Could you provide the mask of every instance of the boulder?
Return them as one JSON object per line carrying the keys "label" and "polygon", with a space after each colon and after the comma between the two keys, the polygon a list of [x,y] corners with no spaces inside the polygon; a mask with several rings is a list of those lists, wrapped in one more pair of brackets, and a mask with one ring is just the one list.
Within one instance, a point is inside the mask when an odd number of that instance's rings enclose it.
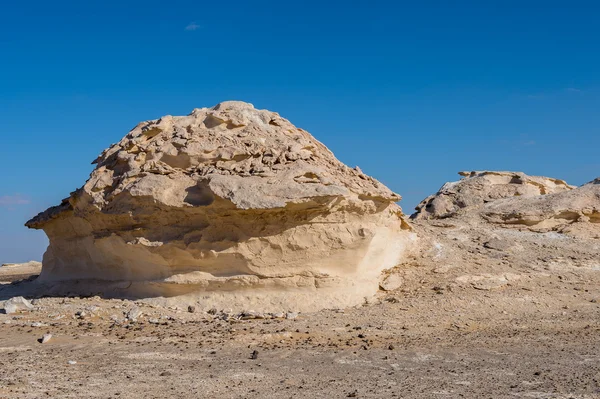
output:
{"label": "boulder", "polygon": [[5,314],[11,314],[16,313],[20,311],[24,311],[31,310],[34,308],[30,301],[21,296],[13,297],[5,301],[3,308]]}
{"label": "boulder", "polygon": [[564,180],[537,176],[529,176],[521,172],[474,171],[472,172],[460,172],[459,175],[464,176],[461,180],[444,184],[437,193],[425,199],[415,208],[417,212],[412,215],[412,219],[439,219],[451,217],[463,209],[477,207],[504,198],[519,197],[524,198],[569,191],[575,187],[568,185]]}
{"label": "boulder", "polygon": [[[80,281],[126,282],[118,285],[119,294],[138,297],[201,294],[206,307],[237,304],[243,308],[255,293],[258,311],[263,303],[301,310],[361,303],[364,297],[377,291],[379,272],[396,265],[415,238],[398,205],[399,196],[359,169],[345,166],[320,142],[276,113],[257,109],[248,103],[231,101],[209,108],[194,109],[188,116],[168,116],[140,123],[121,140],[104,151],[94,162],[96,166],[88,181],[60,204],[41,213],[26,223],[27,227],[45,230],[51,244],[45,253],[39,282]],[[71,290],[82,290],[81,282]]]}

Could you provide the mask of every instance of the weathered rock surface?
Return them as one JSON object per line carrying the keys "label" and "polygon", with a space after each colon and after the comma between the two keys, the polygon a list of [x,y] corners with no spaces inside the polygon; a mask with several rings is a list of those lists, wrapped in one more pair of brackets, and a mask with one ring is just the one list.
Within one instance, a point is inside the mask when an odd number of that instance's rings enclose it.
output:
{"label": "weathered rock surface", "polygon": [[580,187],[572,187],[560,180],[502,172],[474,172],[459,182],[447,183],[438,193],[424,201],[413,218],[412,226],[419,236],[419,254],[406,260],[404,264],[388,273],[401,273],[406,282],[410,271],[421,278],[417,268],[428,267],[435,274],[445,275],[460,287],[470,287],[480,290],[504,289],[515,284],[522,277],[558,274],[562,280],[571,273],[594,274],[600,270],[600,179],[595,180]]}
{"label": "weathered rock surface", "polygon": [[547,195],[521,199],[513,198],[495,202],[484,207],[481,214],[487,221],[507,227],[525,228],[537,232],[556,232],[574,236],[596,238],[600,238],[600,179],[595,179],[594,181],[572,190]]}
{"label": "weathered rock surface", "polygon": [[3,309],[5,314],[11,314],[16,313],[20,311],[24,311],[33,309],[33,306],[28,300],[21,296],[17,296],[19,297],[14,297],[9,299],[5,301],[3,305]]}
{"label": "weathered rock surface", "polygon": [[[377,289],[379,272],[396,264],[414,238],[396,202],[401,198],[373,178],[343,164],[321,143],[277,114],[242,102],[224,102],[212,108],[195,109],[190,115],[179,117],[168,116],[139,124],[118,143],[105,150],[95,161],[96,167],[86,184],[61,203],[30,220],[27,227],[45,230],[50,240],[39,279],[40,283],[73,280],[126,282],[113,287],[120,295],[143,296],[194,294],[201,292],[208,307],[225,301],[233,307],[251,302],[248,296],[261,291],[256,302],[275,305],[291,302],[297,310],[359,303]],[[82,290],[82,282],[69,286],[74,290]]]}
{"label": "weathered rock surface", "polygon": [[437,219],[450,217],[465,208],[478,206],[504,198],[517,197],[531,197],[568,191],[574,188],[562,180],[545,177],[529,176],[521,172],[474,171],[458,173],[464,178],[459,181],[445,183],[438,192],[422,201],[416,208],[417,212],[412,215],[412,219]]}

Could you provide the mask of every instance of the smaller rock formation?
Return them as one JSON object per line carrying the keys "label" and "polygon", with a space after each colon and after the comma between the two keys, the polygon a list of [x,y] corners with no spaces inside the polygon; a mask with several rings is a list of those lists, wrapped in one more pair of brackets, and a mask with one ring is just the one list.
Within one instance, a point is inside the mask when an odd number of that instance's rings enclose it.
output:
{"label": "smaller rock formation", "polygon": [[440,191],[422,202],[413,218],[412,226],[419,237],[419,254],[414,258],[415,268],[411,259],[390,271],[403,277],[406,286],[423,280],[423,268],[437,275],[444,275],[449,282],[447,287],[441,286],[439,292],[443,289],[508,290],[527,283],[535,275],[547,280],[549,275],[561,280],[577,275],[586,280],[595,278],[600,268],[600,178],[580,187],[573,187],[561,180],[542,177],[534,177],[512,172],[466,172],[462,181],[445,184]]}
{"label": "smaller rock formation", "polygon": [[553,231],[570,235],[584,237],[600,238],[600,178],[595,180],[580,187],[570,190],[547,195],[528,198],[513,198],[495,202],[485,207],[481,214],[487,221],[509,227],[521,227],[532,231],[543,232]]}
{"label": "smaller rock formation", "polygon": [[521,172],[474,171],[458,173],[464,178],[459,181],[445,183],[438,192],[422,201],[416,208],[417,212],[412,215],[412,219],[438,219],[450,217],[465,208],[479,206],[502,198],[519,197],[531,197],[568,191],[574,188],[562,180],[547,177],[529,176]]}

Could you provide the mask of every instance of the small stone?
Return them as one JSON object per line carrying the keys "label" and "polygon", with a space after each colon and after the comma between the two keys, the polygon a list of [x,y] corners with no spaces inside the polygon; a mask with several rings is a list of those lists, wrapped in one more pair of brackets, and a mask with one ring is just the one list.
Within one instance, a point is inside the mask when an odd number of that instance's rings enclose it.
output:
{"label": "small stone", "polygon": [[391,343],[388,347],[389,350],[394,350],[395,348],[396,347],[392,344]]}
{"label": "small stone", "polygon": [[509,240],[505,240],[497,238],[493,238],[483,244],[484,247],[488,249],[493,249],[499,251],[507,251],[511,249],[515,244]]}
{"label": "small stone", "polygon": [[11,303],[8,303],[4,305],[4,313],[7,314],[12,314],[16,313],[19,309],[18,308],[15,304]]}
{"label": "small stone", "polygon": [[272,317],[275,318],[285,318],[286,314],[282,312],[278,312],[276,313],[272,313]]}
{"label": "small stone", "polygon": [[196,311],[196,307],[192,305],[189,305],[187,310],[188,310],[189,313],[195,313]]}
{"label": "small stone", "polygon": [[286,319],[288,319],[292,320],[297,318],[298,317],[298,313],[292,312],[288,312],[286,315]]}
{"label": "small stone", "polygon": [[82,318],[82,319],[86,317],[87,317],[87,312],[83,310],[81,310],[77,312],[76,311],[75,316],[78,318]]}
{"label": "small stone", "polygon": [[93,305],[88,307],[85,310],[90,313],[93,314],[99,311],[100,309],[100,307]]}
{"label": "small stone", "polygon": [[44,334],[40,340],[40,343],[43,344],[44,344],[50,341],[52,337],[52,334],[51,334],[47,333],[49,334]]}
{"label": "small stone", "polygon": [[43,327],[47,326],[47,324],[39,322],[35,322],[31,324],[31,327],[37,328],[38,327]]}
{"label": "small stone", "polygon": [[171,376],[172,374],[172,373],[168,371],[164,371],[160,373],[160,376]]}
{"label": "small stone", "polygon": [[151,318],[147,321],[151,324],[158,324],[161,322],[157,319],[155,318]]}
{"label": "small stone", "polygon": [[252,360],[256,360],[258,357],[258,353],[260,353],[256,350],[254,350],[251,355],[250,357]]}
{"label": "small stone", "polygon": [[380,289],[384,290],[385,291],[393,291],[399,288],[404,284],[404,280],[403,277],[397,274],[391,274],[387,276],[380,282]]}
{"label": "small stone", "polygon": [[77,364],[77,361],[71,360],[70,359],[67,363],[70,365],[74,365]]}
{"label": "small stone", "polygon": [[21,296],[11,298],[4,303],[4,314],[12,314],[22,310],[32,310],[33,306],[28,300]]}
{"label": "small stone", "polygon": [[138,318],[142,316],[142,312],[140,308],[137,306],[135,306],[131,308],[127,314],[127,319],[133,322],[137,321]]}
{"label": "small stone", "polygon": [[250,311],[246,311],[242,312],[241,317],[243,320],[256,319],[264,319],[264,315],[261,314],[252,310],[248,310]]}

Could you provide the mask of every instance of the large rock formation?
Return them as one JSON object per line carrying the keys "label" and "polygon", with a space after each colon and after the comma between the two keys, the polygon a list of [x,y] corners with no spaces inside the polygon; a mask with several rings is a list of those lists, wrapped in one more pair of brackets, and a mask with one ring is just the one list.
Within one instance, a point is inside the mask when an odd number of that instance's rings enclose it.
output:
{"label": "large rock formation", "polygon": [[254,308],[260,308],[265,303],[299,309],[357,304],[377,289],[377,278],[382,270],[394,266],[414,238],[397,202],[401,197],[358,169],[345,166],[321,143],[277,114],[242,102],[224,102],[212,108],[195,109],[189,116],[168,116],[139,124],[118,143],[105,150],[95,161],[96,167],[86,184],[57,206],[44,211],[26,224],[29,228],[43,229],[51,241],[44,258],[40,282],[74,280],[128,281],[121,294],[136,296],[160,295],[169,296],[201,292],[207,306],[228,302],[235,307],[256,298]]}

